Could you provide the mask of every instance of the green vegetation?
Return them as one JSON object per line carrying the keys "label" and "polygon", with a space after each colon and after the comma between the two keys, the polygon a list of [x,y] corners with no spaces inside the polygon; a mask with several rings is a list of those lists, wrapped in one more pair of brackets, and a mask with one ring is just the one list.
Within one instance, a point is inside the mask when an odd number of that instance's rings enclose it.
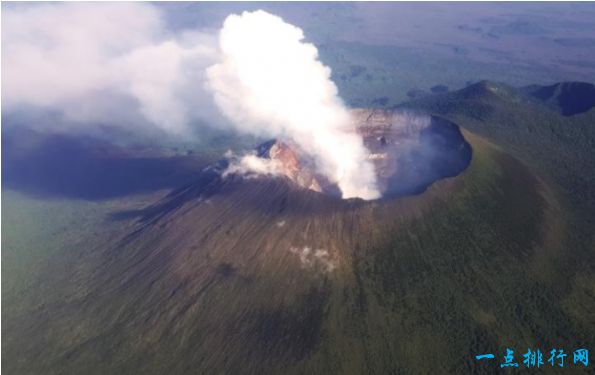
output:
{"label": "green vegetation", "polygon": [[[202,186],[191,186],[164,197],[148,211],[139,210],[163,195],[129,197],[100,202],[43,201],[3,191],[3,330],[3,371],[21,374],[51,374],[274,373],[278,374],[495,373],[506,347],[514,348],[517,363],[529,347],[542,350],[588,348],[595,342],[594,178],[593,110],[566,118],[507,85],[486,82],[455,92],[431,96],[406,105],[407,109],[428,111],[461,125],[474,153],[471,164],[461,175],[437,182],[421,195],[384,202],[343,201],[302,190],[272,179],[224,183],[216,195],[204,196]],[[329,272],[318,263],[309,264],[299,258],[303,247],[326,250],[337,268]],[[495,360],[476,362],[474,354],[495,353]],[[123,211],[132,213],[115,220],[113,214]],[[28,281],[28,271],[38,274],[35,282]],[[580,373],[582,368],[570,364],[569,372]]]}
{"label": "green vegetation", "polygon": [[572,205],[571,209],[581,214],[580,221],[586,220],[585,225],[593,227],[595,212],[595,137],[595,108],[567,117],[524,95],[519,91],[507,85],[484,81],[457,92],[430,97],[403,105],[403,107],[430,112],[447,118],[467,129],[494,141],[508,152],[536,169],[539,175],[555,186],[562,199],[568,199]]}

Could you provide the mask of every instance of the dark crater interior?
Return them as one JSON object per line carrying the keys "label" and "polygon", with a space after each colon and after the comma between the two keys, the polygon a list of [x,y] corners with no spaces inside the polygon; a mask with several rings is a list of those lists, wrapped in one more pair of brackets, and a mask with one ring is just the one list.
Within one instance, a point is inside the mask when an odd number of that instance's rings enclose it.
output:
{"label": "dark crater interior", "polygon": [[457,125],[444,119],[432,116],[403,113],[380,110],[373,110],[359,127],[364,139],[365,145],[371,152],[370,159],[374,164],[378,178],[378,183],[383,199],[387,199],[423,193],[433,183],[441,179],[458,175],[469,165],[472,155],[471,146],[466,141]]}

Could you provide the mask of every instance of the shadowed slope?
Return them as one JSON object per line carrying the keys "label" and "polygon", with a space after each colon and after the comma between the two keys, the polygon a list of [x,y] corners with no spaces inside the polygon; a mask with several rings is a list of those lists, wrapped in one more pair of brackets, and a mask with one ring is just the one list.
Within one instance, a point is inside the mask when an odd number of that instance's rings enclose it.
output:
{"label": "shadowed slope", "polygon": [[595,85],[584,82],[564,82],[548,86],[530,86],[523,89],[529,95],[542,101],[553,108],[559,111],[565,116],[570,116],[588,111],[595,106]]}
{"label": "shadowed slope", "polygon": [[141,150],[129,150],[92,137],[45,134],[24,130],[3,132],[2,141],[2,181],[3,187],[47,198],[67,198],[93,200],[100,200],[176,187],[192,182],[200,168],[207,164],[207,159],[194,156],[172,156],[153,151]]}

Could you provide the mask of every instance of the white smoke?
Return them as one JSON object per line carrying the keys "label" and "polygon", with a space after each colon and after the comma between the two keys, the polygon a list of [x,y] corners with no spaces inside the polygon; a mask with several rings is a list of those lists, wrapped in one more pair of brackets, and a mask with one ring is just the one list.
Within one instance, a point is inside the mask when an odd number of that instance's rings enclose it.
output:
{"label": "white smoke", "polygon": [[274,176],[283,175],[283,167],[279,161],[272,159],[264,158],[257,156],[254,152],[238,157],[232,153],[228,152],[226,155],[230,163],[223,173],[223,178],[231,174],[239,174],[249,178],[255,175],[265,175]]}
{"label": "white smoke", "polygon": [[219,45],[223,60],[207,69],[208,86],[214,91],[216,104],[236,125],[239,130],[275,137],[287,137],[295,142],[306,152],[315,159],[319,171],[338,185],[344,198],[357,197],[372,199],[379,197],[373,165],[367,160],[367,153],[362,140],[353,127],[349,114],[337,94],[337,89],[330,78],[331,70],[319,61],[316,46],[303,42],[304,36],[302,30],[285,22],[281,18],[262,11],[258,11],[228,16],[219,35]]}
{"label": "white smoke", "polygon": [[56,3],[52,4],[10,4],[2,9],[2,96],[3,112],[23,108],[40,108],[59,112],[68,120],[78,124],[103,123],[126,126],[150,124],[172,133],[184,133],[190,121],[202,114],[212,116],[216,113],[213,109],[212,96],[203,89],[205,68],[216,61],[215,35],[202,32],[189,32],[172,35],[168,32],[158,9],[151,5],[135,3]]}
{"label": "white smoke", "polygon": [[311,268],[317,265],[321,267],[324,271],[328,272],[332,272],[337,266],[336,262],[331,257],[328,251],[324,249],[318,249],[314,250],[312,247],[306,246],[302,248],[293,246],[288,250],[292,253],[298,255],[298,256],[303,267]]}
{"label": "white smoke", "polygon": [[[89,126],[97,124],[143,127],[149,125],[174,134],[187,134],[190,126],[198,120],[219,126],[225,123],[221,111],[241,132],[280,138],[290,138],[315,160],[318,171],[337,184],[345,197],[378,198],[375,175],[360,136],[355,133],[348,113],[337,95],[337,88],[330,79],[331,70],[319,61],[316,47],[305,42],[302,30],[285,22],[280,18],[262,11],[228,16],[218,36],[212,31],[196,30],[174,33],[169,31],[158,8],[152,5],[136,3],[52,3],[48,4],[11,4],[2,8],[2,111],[31,113],[33,109],[58,113],[70,124]],[[241,166],[259,168],[267,173],[273,173],[275,166],[259,163],[249,156]]]}

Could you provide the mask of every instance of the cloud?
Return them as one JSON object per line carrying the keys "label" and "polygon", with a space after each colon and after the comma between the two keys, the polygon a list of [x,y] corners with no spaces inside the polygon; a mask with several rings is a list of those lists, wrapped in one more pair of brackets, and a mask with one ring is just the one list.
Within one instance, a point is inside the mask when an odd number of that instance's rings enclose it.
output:
{"label": "cloud", "polygon": [[151,5],[135,3],[57,3],[53,4],[22,4],[3,7],[2,28],[2,90],[3,110],[9,111],[24,107],[43,108],[60,112],[66,119],[81,124],[99,122],[124,125],[152,124],[169,132],[180,133],[185,131],[188,123],[199,115],[197,108],[210,116],[214,115],[211,95],[203,89],[204,69],[215,61],[217,54],[213,35],[200,32],[182,33],[178,35],[169,34],[159,11]]}
{"label": "cloud", "polygon": [[223,60],[207,69],[208,87],[213,91],[216,103],[225,115],[230,118],[239,130],[259,135],[281,138],[290,138],[315,160],[318,171],[337,183],[342,192],[344,198],[357,197],[371,199],[379,197],[373,165],[367,160],[367,151],[360,136],[355,132],[349,113],[338,96],[337,88],[331,80],[331,70],[319,61],[317,47],[303,41],[304,37],[302,30],[285,22],[281,18],[262,11],[255,11],[227,17],[219,34],[219,46]]}

